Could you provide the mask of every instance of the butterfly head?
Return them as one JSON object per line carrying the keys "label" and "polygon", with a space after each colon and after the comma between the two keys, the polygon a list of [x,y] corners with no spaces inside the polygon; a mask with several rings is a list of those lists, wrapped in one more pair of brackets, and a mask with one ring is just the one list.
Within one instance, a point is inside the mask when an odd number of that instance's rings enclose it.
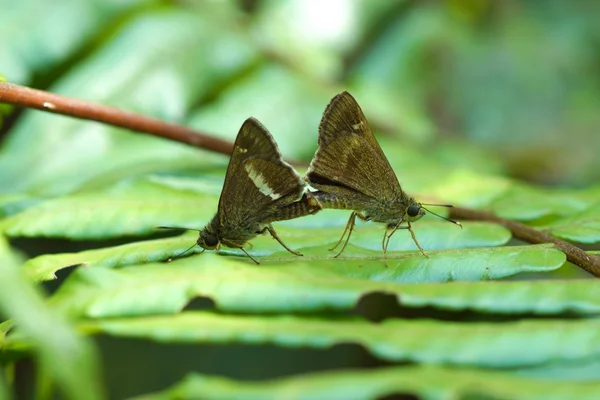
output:
{"label": "butterfly head", "polygon": [[435,204],[419,203],[413,200],[411,200],[408,207],[406,209],[405,214],[404,221],[413,222],[423,217],[425,214],[427,212],[447,221],[459,226],[460,226],[462,230],[462,224],[459,222],[448,218],[438,214],[432,211],[425,207],[431,205],[443,207],[453,207],[452,205],[446,204]]}
{"label": "butterfly head", "polygon": [[208,250],[218,249],[220,246],[220,242],[219,238],[216,233],[211,229],[210,225],[200,231],[198,239],[197,244],[201,247]]}
{"label": "butterfly head", "polygon": [[406,208],[405,213],[404,220],[409,222],[413,222],[418,220],[424,216],[425,214],[425,210],[420,203],[415,202],[411,201],[408,207]]}

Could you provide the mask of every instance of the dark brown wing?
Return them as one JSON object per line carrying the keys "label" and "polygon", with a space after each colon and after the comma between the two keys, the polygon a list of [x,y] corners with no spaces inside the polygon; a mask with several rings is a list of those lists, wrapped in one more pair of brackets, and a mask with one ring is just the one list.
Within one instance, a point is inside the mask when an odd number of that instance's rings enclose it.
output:
{"label": "dark brown wing", "polygon": [[319,126],[319,147],[311,163],[307,173],[307,179],[312,186],[323,191],[341,190],[360,193],[380,201],[392,201],[402,196],[402,191],[396,176],[386,157],[371,131],[360,107],[354,98],[347,92],[343,92],[333,98],[325,111]]}
{"label": "dark brown wing", "polygon": [[239,227],[246,226],[251,220],[262,224],[262,219],[273,214],[274,208],[283,207],[300,198],[306,185],[295,170],[283,160],[276,143],[265,127],[254,118],[250,118],[245,121],[240,130],[237,137],[227,171],[223,188],[219,202],[218,212],[222,226]]}

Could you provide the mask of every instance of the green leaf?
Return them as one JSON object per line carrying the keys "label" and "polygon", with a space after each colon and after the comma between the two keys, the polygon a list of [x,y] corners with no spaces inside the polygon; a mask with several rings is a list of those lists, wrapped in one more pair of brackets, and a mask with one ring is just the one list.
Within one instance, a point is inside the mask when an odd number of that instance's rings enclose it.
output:
{"label": "green leaf", "polygon": [[593,206],[597,204],[597,200],[600,193],[600,186],[588,188],[584,190],[549,189],[541,187],[532,187],[519,184],[521,185],[515,185],[500,198],[495,201],[490,205],[491,211],[504,218],[522,221],[532,221],[546,217],[569,217],[577,213],[581,213]]}
{"label": "green leaf", "polygon": [[515,183],[507,178],[485,174],[471,170],[459,169],[449,174],[442,180],[435,179],[433,183],[426,188],[428,193],[447,200],[449,202],[454,204],[472,208],[486,208],[493,201],[503,196]]}
{"label": "green leaf", "polygon": [[563,239],[583,243],[596,243],[600,242],[600,203],[596,203],[595,205],[574,215],[555,221],[551,224],[547,225],[552,235]]}
{"label": "green leaf", "polygon": [[[313,261],[306,263],[266,262],[258,266],[248,261],[242,262],[208,253],[164,264],[149,264],[114,270],[102,268],[78,268],[49,300],[51,305],[73,317],[112,317],[169,313],[177,312],[196,296],[207,296],[213,300],[219,310],[241,313],[310,312],[324,310],[348,310],[354,308],[361,297],[369,293],[380,292],[396,295],[402,307],[422,307],[429,306],[451,310],[475,310],[483,312],[556,314],[569,311],[582,314],[594,313],[600,309],[600,285],[593,281],[555,282],[507,282],[476,284],[457,282],[446,284],[396,284],[405,280],[412,282],[423,277],[445,281],[453,272],[457,278],[457,263],[445,263],[442,251],[439,264],[435,263],[436,256],[430,256],[428,268],[417,264],[419,260],[426,260],[422,256],[388,259],[388,267],[378,258]],[[480,274],[488,274],[495,268],[504,268],[507,261],[514,262],[512,274],[522,271],[528,257],[551,261],[558,267],[565,255],[547,246],[499,249],[497,261],[487,257],[486,265],[481,266]],[[119,264],[118,257],[103,260],[100,253],[95,261],[112,267]],[[453,250],[449,256],[459,260],[465,256]],[[472,258],[480,260],[485,256],[474,250]]]}
{"label": "green leaf", "polygon": [[[34,349],[45,374],[54,378],[66,398],[81,399],[98,399],[103,398],[103,389],[100,383],[100,374],[97,354],[89,341],[77,335],[71,326],[45,304],[37,290],[20,274],[5,242],[1,240],[0,245],[0,314],[12,319],[21,333],[35,345]],[[4,348],[9,339],[5,339],[1,342]]]}
{"label": "green leaf", "polygon": [[83,268],[100,267],[119,267],[147,262],[164,261],[189,249],[188,254],[200,253],[204,250],[198,246],[188,249],[196,241],[196,234],[166,239],[143,241],[104,249],[83,251],[78,253],[64,254],[46,254],[27,260],[21,268],[28,278],[34,281],[44,281],[56,279],[55,272],[65,268],[79,266]]}
{"label": "green leaf", "polygon": [[[210,221],[217,208],[221,180],[207,177],[196,179],[153,176],[134,180],[125,180],[99,191],[87,191],[56,199],[42,201],[0,222],[0,228],[12,237],[64,237],[72,239],[100,239],[123,236],[156,233],[155,227],[160,225],[200,228]],[[496,246],[506,243],[510,238],[510,232],[501,226],[488,223],[465,223],[464,230],[429,215],[413,226],[419,241],[426,250],[466,247]],[[333,244],[339,239],[349,215],[347,211],[322,210],[319,214],[285,222],[285,226],[304,228],[285,233],[286,228],[281,228],[286,236],[291,235],[290,244],[304,247],[328,242]],[[350,243],[369,249],[380,250],[384,225],[372,223],[358,223]],[[407,231],[399,231],[390,243],[389,250],[417,250],[416,246]],[[270,252],[280,249],[277,244],[271,241]],[[335,227],[330,229],[308,230],[316,227]]]}
{"label": "green leaf", "polygon": [[269,398],[295,400],[317,400],[331,398],[350,400],[389,398],[396,396],[428,400],[465,399],[561,400],[565,399],[595,400],[600,389],[598,382],[583,382],[579,383],[520,378],[501,372],[470,369],[426,366],[414,366],[412,367],[388,367],[368,370],[368,369],[313,373],[300,376],[270,380],[261,382],[237,381],[222,377],[193,374],[188,375],[184,380],[163,392],[135,397],[136,400],[155,400],[181,398],[202,398],[206,400],[244,399],[253,400]]}
{"label": "green leaf", "polygon": [[123,181],[110,188],[95,192],[85,192],[42,202],[8,218],[0,222],[0,227],[8,236],[47,237],[64,237],[72,239],[100,239],[123,236],[156,233],[156,227],[165,225],[195,228],[202,227],[215,213],[218,197],[206,193],[207,184],[189,180],[176,180],[180,185],[187,181],[187,186],[177,187],[166,180],[148,178],[132,181]]}
{"label": "green leaf", "polygon": [[379,323],[373,323],[354,318],[335,317],[253,316],[242,316],[215,314],[208,312],[184,312],[176,315],[97,320],[80,322],[80,328],[91,333],[100,333],[123,337],[153,340],[164,343],[240,343],[252,345],[269,344],[285,347],[305,347],[321,349],[344,343],[360,344],[375,357],[390,362],[409,362],[503,368],[539,365],[552,361],[568,361],[573,362],[597,359],[600,355],[600,320],[527,320],[499,323],[477,322],[462,323],[431,320],[407,320],[389,319]]}
{"label": "green leaf", "polygon": [[575,363],[569,361],[563,362],[551,362],[538,366],[521,368],[511,371],[514,375],[533,378],[540,378],[548,380],[577,381],[596,381],[600,380],[600,359],[595,358]]}

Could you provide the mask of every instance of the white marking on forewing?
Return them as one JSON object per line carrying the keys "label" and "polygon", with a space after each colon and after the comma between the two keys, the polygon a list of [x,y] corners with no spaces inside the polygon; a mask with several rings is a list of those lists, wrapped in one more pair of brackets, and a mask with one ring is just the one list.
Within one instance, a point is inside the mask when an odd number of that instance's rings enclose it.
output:
{"label": "white marking on forewing", "polygon": [[249,177],[262,194],[271,197],[271,199],[275,200],[279,199],[282,195],[275,192],[265,181],[262,174],[258,171],[255,170],[251,164],[246,164],[244,167]]}

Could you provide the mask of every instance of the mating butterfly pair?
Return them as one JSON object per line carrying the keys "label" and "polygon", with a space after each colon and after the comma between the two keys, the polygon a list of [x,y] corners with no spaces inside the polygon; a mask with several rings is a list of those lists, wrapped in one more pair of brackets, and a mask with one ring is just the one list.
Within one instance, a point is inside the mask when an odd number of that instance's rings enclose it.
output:
{"label": "mating butterfly pair", "polygon": [[[403,191],[391,166],[369,127],[360,106],[348,92],[343,92],[332,99],[325,111],[319,126],[318,148],[304,179],[283,159],[274,139],[264,126],[254,118],[247,119],[242,126],[235,141],[216,215],[207,226],[200,231],[197,244],[205,249],[218,249],[221,245],[240,249],[254,261],[259,262],[244,249],[246,242],[261,233],[268,232],[288,251],[296,255],[301,255],[286,246],[278,236],[271,222],[291,219],[315,213],[324,208],[347,209],[352,211],[346,227],[335,248],[347,237],[338,255],[344,251],[353,230],[356,218],[386,223],[386,229],[381,243],[385,255],[391,237],[397,229],[408,229],[418,248],[424,253],[411,228],[411,223],[421,218],[426,213],[423,204],[417,202]],[[317,190],[312,192],[306,184]]]}

